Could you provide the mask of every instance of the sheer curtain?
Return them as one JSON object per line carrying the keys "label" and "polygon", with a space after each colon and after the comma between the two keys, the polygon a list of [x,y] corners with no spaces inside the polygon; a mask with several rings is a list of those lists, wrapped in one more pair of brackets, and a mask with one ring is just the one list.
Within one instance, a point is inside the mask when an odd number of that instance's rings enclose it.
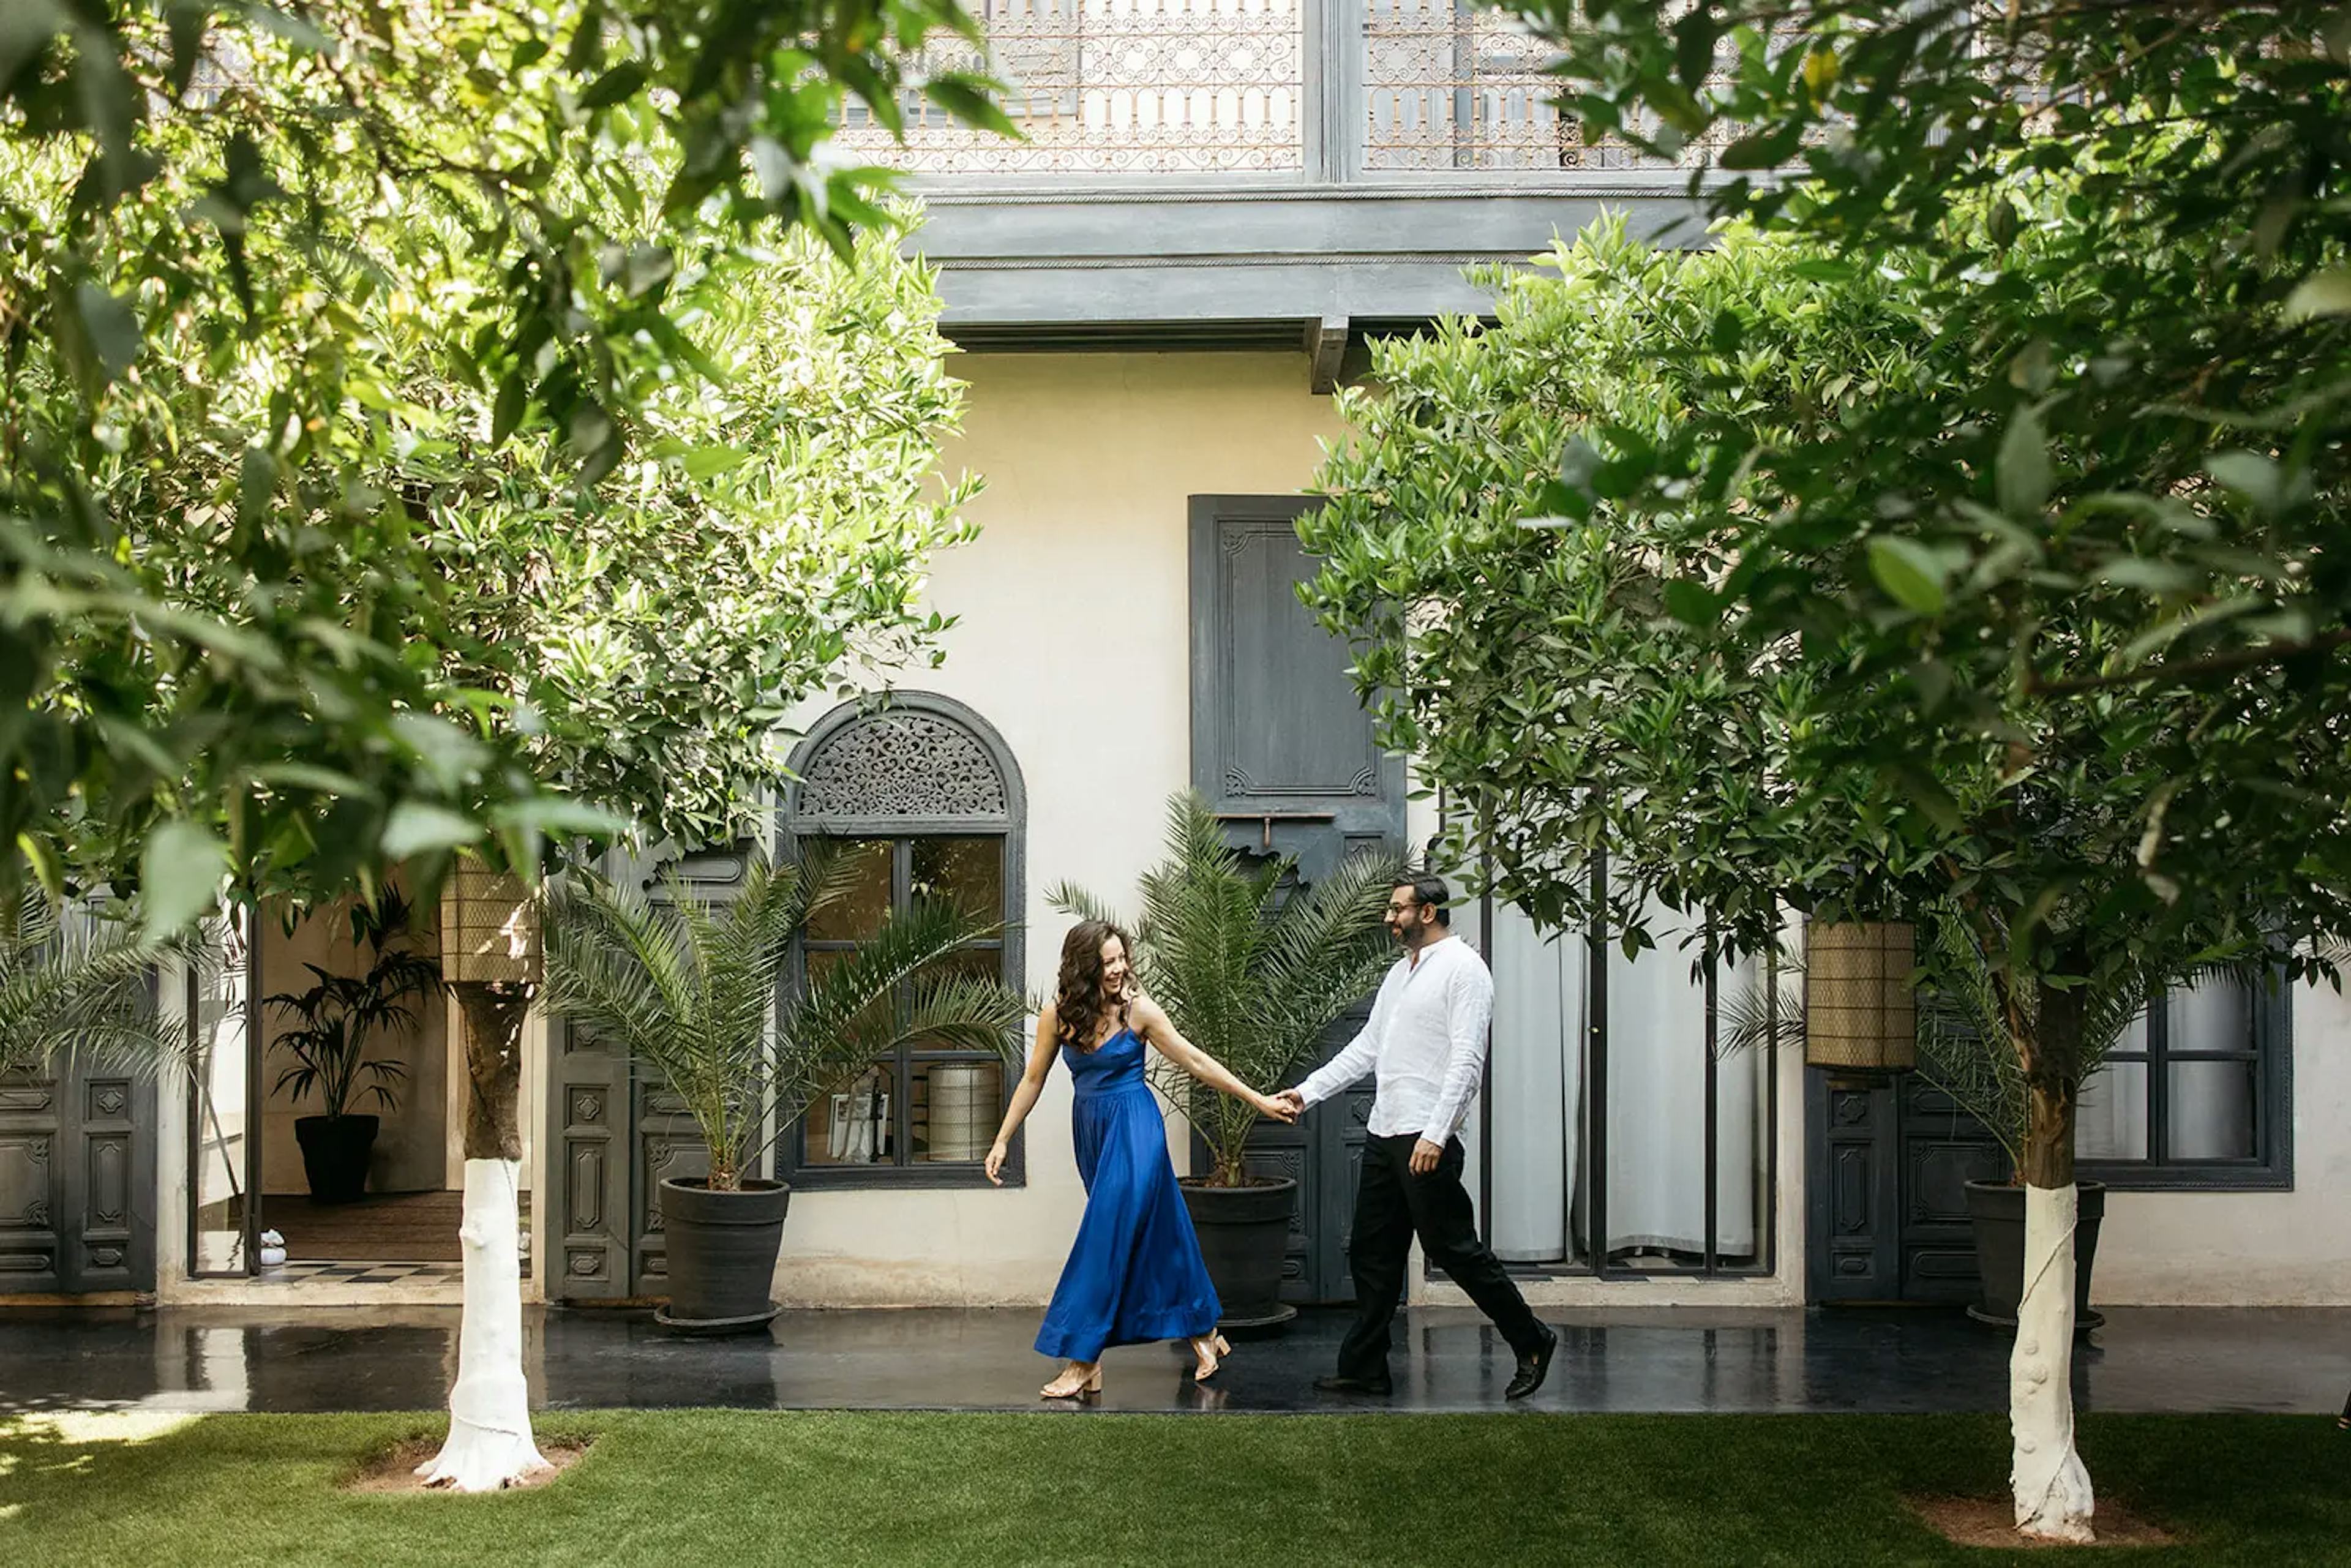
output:
{"label": "sheer curtain", "polygon": [[[2236,980],[2222,979],[2173,988],[2165,993],[2168,1113],[2166,1158],[2172,1160],[2249,1158],[2256,1154],[2254,1128],[2254,1068],[2252,1061],[2177,1061],[2178,1052],[2228,1051],[2249,1053],[2253,1050],[2253,988]],[[2131,1023],[2107,1062],[2084,1082],[2077,1105],[2076,1155],[2088,1159],[2141,1160],[2150,1158],[2149,1040],[2145,1015]]]}
{"label": "sheer curtain", "polygon": [[[1544,932],[1514,906],[1497,904],[1493,931],[1483,945],[1495,977],[1495,1003],[1487,1088],[1493,1148],[1476,1148],[1478,1157],[1493,1161],[1489,1239],[1497,1255],[1511,1262],[1558,1262],[1573,1257],[1570,1222],[1581,1155],[1583,1040],[1586,1019],[1585,946],[1581,937]],[[1475,905],[1471,905],[1464,934],[1478,941]],[[1478,1118],[1472,1115],[1464,1141],[1478,1143]]]}
{"label": "sheer curtain", "polygon": [[[1492,932],[1481,934],[1474,904],[1456,919],[1461,935],[1485,948],[1496,983],[1491,1052],[1485,1088],[1491,1147],[1482,1146],[1476,1114],[1463,1132],[1478,1171],[1491,1164],[1489,1235],[1499,1257],[1519,1262],[1571,1262],[1588,1256],[1589,1194],[1583,1190],[1592,961],[1583,932],[1546,932],[1512,905],[1495,904]],[[1629,961],[1612,946],[1607,960],[1608,1249],[1703,1253],[1706,1244],[1706,998],[1673,916],[1652,913],[1660,946]],[[1717,1072],[1717,1249],[1727,1259],[1752,1256],[1759,1249],[1759,1214],[1767,1185],[1761,1167],[1762,1074],[1771,1067],[1768,1051],[1720,1058]],[[1723,970],[1718,994],[1726,999],[1761,981],[1760,963]]]}
{"label": "sheer curtain", "polygon": [[[1693,927],[1687,919],[1653,906],[1646,920],[1657,945],[1629,960],[1612,944],[1607,969],[1608,1227],[1611,1251],[1641,1249],[1696,1254],[1706,1250],[1706,1124],[1708,1047],[1704,981],[1691,973],[1697,949],[1681,945]],[[1758,1086],[1754,1052],[1720,1060],[1715,1086],[1717,1247],[1724,1256],[1741,1257],[1756,1251]],[[1760,965],[1721,969],[1717,994],[1725,1001],[1760,981]]]}

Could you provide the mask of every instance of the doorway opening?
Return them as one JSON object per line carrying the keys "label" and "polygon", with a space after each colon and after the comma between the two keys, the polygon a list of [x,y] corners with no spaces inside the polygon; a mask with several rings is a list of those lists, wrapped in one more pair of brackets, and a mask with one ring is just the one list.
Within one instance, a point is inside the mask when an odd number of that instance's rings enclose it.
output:
{"label": "doorway opening", "polygon": [[[416,907],[397,880],[374,900],[347,899],[308,911],[273,902],[229,916],[217,929],[218,970],[191,1002],[204,1048],[192,1097],[190,1273],[196,1277],[243,1277],[292,1284],[426,1285],[462,1279],[463,1114],[468,1087],[457,1009],[440,983],[437,910]],[[530,1195],[527,1149],[517,1205],[522,1271],[531,1270]],[[520,1106],[528,1142],[533,1088],[527,1062]]]}

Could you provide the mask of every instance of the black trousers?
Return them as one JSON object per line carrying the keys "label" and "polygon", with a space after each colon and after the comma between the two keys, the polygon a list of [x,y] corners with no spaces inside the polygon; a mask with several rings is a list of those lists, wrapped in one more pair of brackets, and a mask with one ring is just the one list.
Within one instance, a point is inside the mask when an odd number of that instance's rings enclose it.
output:
{"label": "black trousers", "polygon": [[1357,1301],[1356,1317],[1340,1348],[1337,1369],[1342,1375],[1375,1380],[1387,1377],[1392,1322],[1405,1280],[1412,1239],[1417,1234],[1426,1257],[1461,1287],[1520,1355],[1534,1351],[1541,1335],[1540,1326],[1501,1263],[1478,1236],[1471,1202],[1462,1184],[1463,1145],[1449,1138],[1437,1168],[1417,1176],[1408,1166],[1417,1134],[1366,1138],[1349,1253]]}

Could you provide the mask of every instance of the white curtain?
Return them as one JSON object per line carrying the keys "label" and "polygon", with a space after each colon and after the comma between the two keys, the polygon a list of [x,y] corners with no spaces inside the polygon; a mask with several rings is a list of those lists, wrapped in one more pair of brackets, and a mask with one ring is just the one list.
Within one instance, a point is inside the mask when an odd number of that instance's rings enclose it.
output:
{"label": "white curtain", "polygon": [[[1493,1145],[1491,1244],[1499,1258],[1516,1262],[1557,1262],[1572,1259],[1570,1219],[1581,1155],[1583,1037],[1585,1024],[1585,946],[1581,938],[1544,933],[1514,906],[1497,904],[1493,932],[1485,945],[1496,986],[1491,1051],[1486,1088]],[[1475,1114],[1463,1133],[1477,1159],[1486,1158]],[[1464,935],[1478,941],[1476,909],[1471,905]]]}
{"label": "white curtain", "polygon": [[[1706,1122],[1708,1048],[1703,980],[1691,974],[1696,949],[1681,946],[1690,924],[1660,907],[1649,910],[1647,923],[1657,945],[1630,960],[1612,943],[1607,973],[1608,1226],[1610,1249],[1646,1249],[1700,1254],[1706,1248]],[[1750,1051],[1719,1059],[1715,1087],[1717,1246],[1724,1257],[1746,1257],[1756,1248],[1758,1086],[1757,1061],[1767,1053]],[[1717,992],[1723,1004],[1760,980],[1760,965],[1721,969]]]}
{"label": "white curtain", "polygon": [[[1492,1147],[1480,1147],[1476,1115],[1463,1132],[1471,1152],[1472,1191],[1484,1161],[1491,1164],[1491,1213],[1486,1217],[1494,1250],[1507,1261],[1573,1261],[1584,1254],[1589,1195],[1581,1190],[1591,960],[1583,933],[1546,933],[1515,907],[1497,904],[1492,932],[1483,938],[1496,983],[1492,1046],[1486,1089]],[[1613,946],[1608,958],[1608,1247],[1612,1252],[1646,1247],[1697,1254],[1705,1249],[1705,996],[1669,915],[1655,915],[1660,947],[1629,962]],[[1750,1051],[1719,1059],[1717,1085],[1717,1246],[1721,1256],[1735,1259],[1755,1253],[1763,1177],[1761,1168],[1761,1072],[1769,1069],[1769,1052]],[[1760,978],[1760,965],[1723,970],[1719,994],[1726,1000]],[[1458,923],[1465,938],[1481,941],[1473,905]]]}
{"label": "white curtain", "polygon": [[[2254,1155],[2252,1064],[2241,1061],[2175,1061],[2169,1065],[2169,1155],[2173,1159],[2245,1158]],[[2168,1049],[2174,1051],[2201,1050],[2244,1050],[2252,1048],[2253,990],[2241,982],[2220,981],[2172,990],[2168,997]]]}
{"label": "white curtain", "polygon": [[[2168,1061],[2168,1159],[2247,1158],[2253,1155],[2253,1074],[2249,1061]],[[2150,1156],[2148,1065],[2143,1061],[2109,1061],[2085,1082],[2077,1107],[2076,1154],[2082,1158],[2143,1159]],[[2254,990],[2240,982],[2221,980],[2170,989],[2166,995],[2168,1050],[2171,1052],[2252,1049]],[[2116,1051],[2145,1053],[2149,1047],[2144,1015],[2116,1041]]]}

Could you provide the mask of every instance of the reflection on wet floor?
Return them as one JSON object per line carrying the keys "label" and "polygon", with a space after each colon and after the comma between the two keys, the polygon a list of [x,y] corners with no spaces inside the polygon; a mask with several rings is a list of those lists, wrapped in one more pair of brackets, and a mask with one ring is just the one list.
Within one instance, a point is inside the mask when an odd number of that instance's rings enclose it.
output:
{"label": "reflection on wet floor", "polygon": [[[1034,1392],[1054,1365],[1032,1352],[1033,1310],[786,1312],[762,1335],[726,1340],[678,1339],[640,1312],[527,1309],[525,1358],[535,1403],[544,1407],[664,1406],[1040,1409]],[[1542,1313],[1563,1335],[1550,1383],[1525,1407],[1559,1411],[1760,1412],[1991,1410],[2005,1406],[2008,1341],[1949,1311],[1552,1310]],[[130,1407],[174,1410],[431,1409],[443,1404],[455,1368],[457,1311],[446,1309],[190,1309],[0,1312],[0,1409]],[[2331,1412],[2351,1382],[2351,1310],[2119,1309],[2078,1353],[2075,1396],[2085,1410]],[[1311,1380],[1331,1368],[1346,1312],[1310,1310],[1278,1339],[1241,1341],[1211,1387],[1195,1386],[1182,1346],[1134,1346],[1110,1352],[1099,1409],[1138,1411],[1500,1410],[1511,1357],[1488,1324],[1467,1308],[1424,1308],[1409,1313],[1395,1361],[1395,1396],[1381,1401],[1339,1399],[1314,1392]]]}

